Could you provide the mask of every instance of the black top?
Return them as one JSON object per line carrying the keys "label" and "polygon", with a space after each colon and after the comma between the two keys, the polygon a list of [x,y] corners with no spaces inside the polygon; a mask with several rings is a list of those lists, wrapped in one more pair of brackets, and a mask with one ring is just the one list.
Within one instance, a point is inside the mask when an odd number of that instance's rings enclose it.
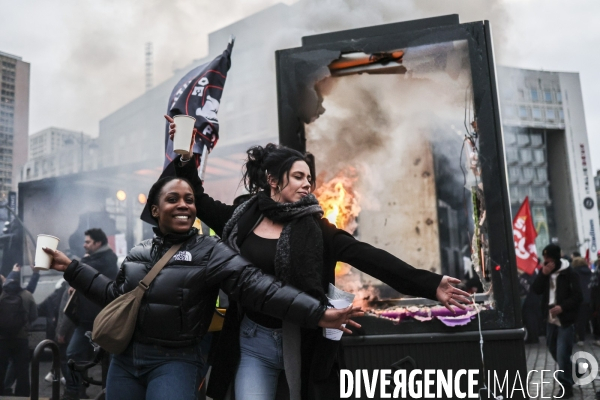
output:
{"label": "black top", "polygon": [[[275,270],[274,261],[278,239],[269,239],[261,237],[252,232],[245,238],[240,250],[241,255],[264,273],[275,276]],[[245,309],[246,315],[254,322],[265,327],[272,329],[278,329],[282,327],[282,323],[280,319],[274,318],[260,312]]]}

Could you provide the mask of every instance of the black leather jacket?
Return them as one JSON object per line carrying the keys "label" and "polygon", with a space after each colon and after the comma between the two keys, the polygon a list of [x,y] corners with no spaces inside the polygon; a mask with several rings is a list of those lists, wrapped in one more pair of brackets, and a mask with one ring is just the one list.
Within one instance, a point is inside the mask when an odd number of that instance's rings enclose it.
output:
{"label": "black leather jacket", "polygon": [[114,282],[87,265],[74,261],[69,265],[64,275],[69,284],[101,306],[105,306],[120,295],[133,290],[154,265],[174,243],[184,242],[180,249],[154,280],[143,298],[138,316],[134,339],[142,343],[153,344],[169,347],[181,347],[193,345],[205,334],[211,321],[219,287],[232,299],[240,302],[246,307],[308,327],[315,327],[326,309],[317,300],[290,286],[282,286],[281,282],[257,269],[219,240],[213,237],[197,235],[197,231],[193,229],[186,235],[169,235],[144,241],[133,248],[122,265]]}

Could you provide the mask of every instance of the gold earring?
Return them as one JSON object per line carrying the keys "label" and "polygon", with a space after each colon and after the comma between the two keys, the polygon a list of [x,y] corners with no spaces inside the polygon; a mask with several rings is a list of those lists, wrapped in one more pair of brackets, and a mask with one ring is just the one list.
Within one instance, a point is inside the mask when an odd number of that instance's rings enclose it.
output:
{"label": "gold earring", "polygon": [[281,189],[279,185],[277,185],[278,192],[281,192]]}

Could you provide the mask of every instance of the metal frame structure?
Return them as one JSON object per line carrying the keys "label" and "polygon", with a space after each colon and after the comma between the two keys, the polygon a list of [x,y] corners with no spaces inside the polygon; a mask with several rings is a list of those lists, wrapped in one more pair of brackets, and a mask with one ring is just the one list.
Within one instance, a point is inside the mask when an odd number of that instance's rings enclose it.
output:
{"label": "metal frame structure", "polygon": [[[343,54],[359,52],[370,54],[395,51],[409,47],[463,40],[467,40],[473,91],[473,102],[479,142],[479,155],[489,239],[489,259],[491,263],[487,268],[491,278],[496,308],[481,314],[481,323],[488,353],[485,357],[489,367],[514,373],[518,370],[523,378],[526,373],[521,314],[509,198],[490,24],[487,20],[461,24],[457,14],[439,17],[370,27],[306,37],[302,38],[302,47],[276,51],[276,64],[278,99],[279,135],[281,144],[302,151],[307,151],[304,126],[318,116],[321,100],[315,89],[315,83],[331,75],[328,66]],[[412,356],[411,365],[430,368],[454,368],[458,358],[471,368],[480,368],[483,362],[478,347],[477,320],[463,327],[450,328],[435,322],[393,325],[387,321],[363,318],[364,329],[354,336],[344,338],[347,364],[359,368],[389,368],[391,361]],[[373,356],[374,350],[381,356]]]}

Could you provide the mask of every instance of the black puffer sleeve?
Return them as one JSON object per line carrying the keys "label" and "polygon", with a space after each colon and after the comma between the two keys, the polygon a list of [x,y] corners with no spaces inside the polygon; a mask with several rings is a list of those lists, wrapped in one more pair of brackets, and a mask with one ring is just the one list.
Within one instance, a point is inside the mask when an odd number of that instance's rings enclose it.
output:
{"label": "black puffer sleeve", "polygon": [[64,278],[69,284],[69,285],[77,290],[87,298],[103,308],[123,293],[123,285],[125,281],[124,262],[114,281],[103,275],[94,268],[86,264],[82,264],[76,260],[73,260],[64,273]]}
{"label": "black puffer sleeve", "polygon": [[[231,300],[238,301],[245,307],[305,327],[315,328],[326,309],[317,299],[288,285],[284,285],[273,276],[264,274],[222,242],[218,241],[212,251],[208,261],[206,275],[207,285],[211,286],[220,284],[222,290],[229,295]],[[206,238],[216,241],[214,238]]]}
{"label": "black puffer sleeve", "polygon": [[198,176],[198,172],[193,161],[181,163],[179,155],[173,162],[177,176],[187,179],[192,185],[194,192],[196,209],[198,218],[212,228],[219,237],[221,237],[225,224],[231,217],[236,207],[234,206],[225,204],[219,201],[215,200],[204,192],[204,188],[202,182]]}

